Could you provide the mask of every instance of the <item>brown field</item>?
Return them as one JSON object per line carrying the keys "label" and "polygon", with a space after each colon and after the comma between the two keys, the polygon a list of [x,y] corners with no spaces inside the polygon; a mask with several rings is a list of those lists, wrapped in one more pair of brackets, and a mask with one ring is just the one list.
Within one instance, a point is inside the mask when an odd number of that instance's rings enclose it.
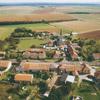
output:
{"label": "brown field", "polygon": [[100,7],[100,6],[79,6],[81,5],[76,6],[72,5],[74,6],[64,6],[56,7],[56,11],[59,12],[65,13],[72,12],[96,12],[100,13],[100,9],[99,11]]}
{"label": "brown field", "polygon": [[0,22],[21,22],[19,21],[24,22],[22,21],[28,22],[32,22],[30,21],[34,22],[43,21],[41,20],[50,21],[68,21],[76,19],[71,16],[67,14],[52,14],[48,13],[50,14],[41,14],[43,15],[39,14],[25,15],[20,15],[22,16],[18,15],[10,16],[11,15],[4,16],[0,16]]}
{"label": "brown field", "polygon": [[99,29],[100,29],[100,22],[96,21],[89,20],[87,21],[83,20],[85,21],[78,20],[77,21],[73,21],[63,22],[51,23],[52,25],[61,26],[69,30],[81,33],[82,32],[92,31],[93,29],[93,31]]}
{"label": "brown field", "polygon": [[100,39],[100,30],[95,30],[97,31],[92,31],[84,33],[78,34],[78,37],[85,39],[85,38],[94,39]]}
{"label": "brown field", "polygon": [[43,9],[45,8],[34,10],[33,13],[38,14],[51,13],[53,13],[55,11],[55,7],[49,7],[47,8]]}

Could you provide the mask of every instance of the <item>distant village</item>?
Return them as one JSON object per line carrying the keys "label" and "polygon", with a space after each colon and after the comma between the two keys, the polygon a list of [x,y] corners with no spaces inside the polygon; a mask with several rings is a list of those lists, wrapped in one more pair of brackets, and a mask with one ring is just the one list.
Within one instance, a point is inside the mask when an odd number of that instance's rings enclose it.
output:
{"label": "distant village", "polygon": [[[89,60],[85,60],[81,53],[82,46],[82,42],[76,42],[77,40],[72,41],[72,38],[78,34],[78,33],[73,32],[69,34],[65,35],[64,36],[62,30],[60,30],[59,34],[50,33],[44,32],[36,34],[29,33],[30,37],[34,35],[35,37],[39,39],[43,39],[48,38],[48,42],[43,44],[42,45],[41,47],[37,47],[33,45],[33,46],[25,50],[13,50],[11,51],[11,55],[9,55],[9,50],[3,51],[2,49],[0,52],[0,84],[4,82],[8,84],[11,83],[16,90],[18,87],[18,91],[22,91],[22,94],[19,94],[27,99],[24,100],[36,100],[34,99],[30,99],[38,95],[44,100],[50,100],[46,98],[49,98],[52,94],[52,90],[64,86],[67,88],[74,84],[76,84],[77,87],[81,86],[82,81],[88,81],[88,82],[96,84],[96,85],[100,90],[100,70],[95,69],[99,67],[100,67],[100,53],[98,52],[94,52],[86,58]],[[72,93],[72,99],[69,100],[85,100],[82,96],[76,95],[75,97]],[[29,88],[30,93],[26,87],[28,87],[34,86],[38,85],[35,92],[30,89]],[[12,37],[20,38],[19,37],[17,33],[17,36],[13,33],[12,32]],[[7,97],[9,100],[13,100],[12,96]],[[66,89],[68,94],[71,90]],[[39,86],[39,93],[37,93],[38,89],[37,89]],[[58,99],[49,99],[52,100],[60,100]],[[20,36],[23,37],[23,35]],[[19,87],[23,86],[22,87],[22,88]]]}

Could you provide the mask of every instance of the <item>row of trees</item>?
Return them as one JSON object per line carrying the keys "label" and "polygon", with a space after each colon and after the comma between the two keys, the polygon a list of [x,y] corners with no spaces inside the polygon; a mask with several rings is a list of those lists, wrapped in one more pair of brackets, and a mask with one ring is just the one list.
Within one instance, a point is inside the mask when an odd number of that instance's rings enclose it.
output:
{"label": "row of trees", "polygon": [[21,37],[19,38],[24,37],[33,37],[37,38],[39,35],[39,37],[43,37],[48,36],[48,32],[47,31],[43,32],[38,32],[30,30],[32,29],[21,28],[17,28],[12,32],[11,36],[16,38],[17,37]]}

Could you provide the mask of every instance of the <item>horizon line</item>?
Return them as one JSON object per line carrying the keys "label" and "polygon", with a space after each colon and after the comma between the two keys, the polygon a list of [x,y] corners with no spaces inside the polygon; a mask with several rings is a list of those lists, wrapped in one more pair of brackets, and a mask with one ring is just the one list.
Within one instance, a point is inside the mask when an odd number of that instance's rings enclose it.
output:
{"label": "horizon line", "polygon": [[32,4],[30,3],[35,4],[39,4],[37,3],[42,4],[48,4],[46,3],[51,4],[100,4],[100,2],[0,2],[0,4]]}

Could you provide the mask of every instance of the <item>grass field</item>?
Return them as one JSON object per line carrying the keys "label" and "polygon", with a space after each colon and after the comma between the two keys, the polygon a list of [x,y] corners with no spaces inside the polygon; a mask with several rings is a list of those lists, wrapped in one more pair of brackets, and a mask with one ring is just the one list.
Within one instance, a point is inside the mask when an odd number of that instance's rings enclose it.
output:
{"label": "grass field", "polygon": [[47,40],[32,39],[31,38],[29,39],[20,40],[20,44],[19,42],[17,49],[21,50],[25,50],[29,48],[33,45],[37,47],[41,47],[42,45],[42,44],[46,43]]}
{"label": "grass field", "polygon": [[38,30],[43,31],[49,31],[47,30],[51,31],[55,31],[59,30],[55,27],[48,24],[40,23],[36,23],[38,24],[26,24],[12,25],[0,26],[0,40],[4,40],[6,38],[12,33],[14,29],[21,27],[26,27],[24,28],[32,29],[34,31],[40,31]]}

